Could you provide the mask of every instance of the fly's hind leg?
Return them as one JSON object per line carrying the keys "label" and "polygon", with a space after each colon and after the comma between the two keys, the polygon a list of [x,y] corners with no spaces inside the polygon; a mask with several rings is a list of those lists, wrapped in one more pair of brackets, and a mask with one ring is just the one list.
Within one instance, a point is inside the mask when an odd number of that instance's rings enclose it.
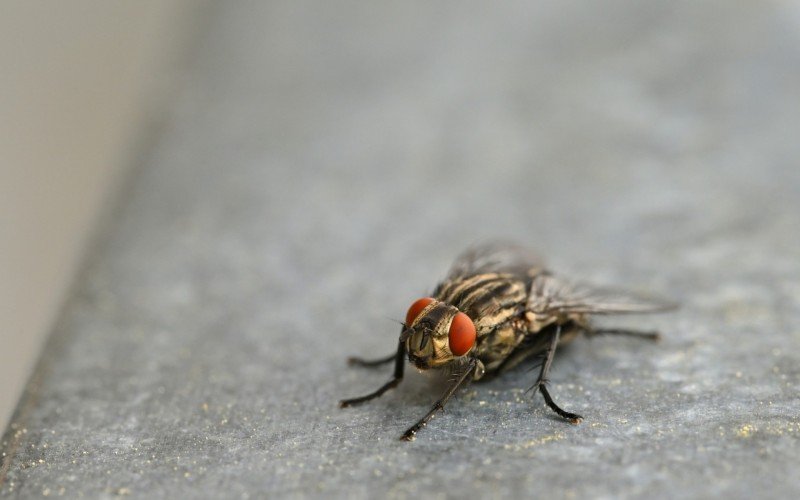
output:
{"label": "fly's hind leg", "polygon": [[395,361],[395,369],[393,378],[375,391],[364,396],[350,399],[341,400],[339,404],[341,408],[352,406],[366,402],[380,396],[389,390],[397,386],[402,380],[404,373],[406,349],[404,339],[400,339],[397,351],[393,358]]}
{"label": "fly's hind leg", "polygon": [[468,365],[444,394],[433,406],[428,413],[401,435],[401,440],[410,441],[414,439],[417,432],[429,422],[438,411],[443,410],[445,405],[460,386],[471,379],[471,377],[479,365],[477,359],[471,358]]}
{"label": "fly's hind leg", "polygon": [[538,376],[536,381],[530,390],[534,390],[538,389],[541,393],[547,405],[556,413],[560,416],[568,420],[573,424],[577,424],[581,422],[583,418],[582,416],[563,410],[555,403],[546,387],[548,373],[560,338],[561,330],[560,324],[551,338],[550,344],[545,353],[545,358],[543,362]]}
{"label": "fly's hind leg", "polygon": [[645,331],[628,329],[610,328],[594,328],[586,327],[585,330],[589,336],[604,335],[616,335],[634,337],[657,342],[661,339],[660,333],[657,331]]}

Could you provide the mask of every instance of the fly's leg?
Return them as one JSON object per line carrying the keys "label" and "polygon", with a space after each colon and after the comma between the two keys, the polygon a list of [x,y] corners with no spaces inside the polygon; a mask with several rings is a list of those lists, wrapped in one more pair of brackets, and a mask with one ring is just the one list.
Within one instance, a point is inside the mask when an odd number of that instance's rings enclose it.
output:
{"label": "fly's leg", "polygon": [[590,336],[599,335],[618,335],[639,338],[652,341],[660,341],[660,333],[656,331],[644,331],[628,329],[620,329],[616,328],[600,329],[589,328],[585,330]]}
{"label": "fly's leg", "polygon": [[367,367],[374,367],[383,365],[391,362],[396,359],[396,353],[394,353],[382,358],[369,360],[357,357],[349,357],[347,361],[349,365]]}
{"label": "fly's leg", "polygon": [[404,432],[400,440],[409,441],[414,439],[417,432],[429,422],[437,412],[443,409],[445,405],[460,386],[472,376],[478,364],[476,358],[471,358],[467,367],[454,383],[447,390],[444,394],[433,406],[429,412],[416,423]]}
{"label": "fly's leg", "polygon": [[540,372],[535,383],[529,390],[534,390],[538,389],[541,393],[547,405],[556,413],[560,416],[568,420],[573,424],[577,424],[581,422],[584,417],[561,409],[553,400],[546,387],[547,380],[546,378],[552,363],[557,346],[560,338],[561,326],[559,325],[553,335],[549,346],[547,350],[545,359],[541,366]]}
{"label": "fly's leg", "polygon": [[399,385],[404,375],[405,359],[406,352],[405,347],[405,341],[401,340],[398,344],[398,350],[394,356],[395,362],[395,369],[393,378],[377,390],[365,396],[349,399],[341,400],[339,404],[342,408],[360,404],[378,397],[387,391]]}

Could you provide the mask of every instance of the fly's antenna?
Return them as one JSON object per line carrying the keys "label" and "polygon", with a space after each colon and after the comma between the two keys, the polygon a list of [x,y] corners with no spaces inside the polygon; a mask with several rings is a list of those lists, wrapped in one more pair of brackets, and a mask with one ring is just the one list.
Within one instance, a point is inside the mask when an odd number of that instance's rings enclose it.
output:
{"label": "fly's antenna", "polygon": [[410,327],[405,327],[407,326],[403,325],[404,327],[403,331],[401,333],[399,340],[400,342],[404,342],[409,339],[414,332],[414,329]]}
{"label": "fly's antenna", "polygon": [[396,318],[385,317],[384,319],[398,324],[406,328],[406,326],[405,322],[395,319]]}

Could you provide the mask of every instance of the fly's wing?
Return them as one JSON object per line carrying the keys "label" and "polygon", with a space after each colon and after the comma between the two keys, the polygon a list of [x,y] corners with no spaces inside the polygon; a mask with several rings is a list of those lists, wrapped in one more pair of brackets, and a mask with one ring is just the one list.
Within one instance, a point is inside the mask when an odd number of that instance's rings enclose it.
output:
{"label": "fly's wing", "polygon": [[602,288],[584,284],[570,283],[550,275],[538,275],[533,280],[528,302],[528,310],[539,315],[553,314],[557,315],[572,314],[623,314],[652,313],[669,311],[677,308],[677,304],[663,299],[641,295],[628,291],[609,288]]}
{"label": "fly's wing", "polygon": [[521,246],[510,243],[488,243],[471,247],[458,256],[448,272],[446,279],[451,281],[464,278],[478,274],[489,273],[506,273],[521,276],[530,275],[532,269],[543,270],[543,262],[535,253]]}

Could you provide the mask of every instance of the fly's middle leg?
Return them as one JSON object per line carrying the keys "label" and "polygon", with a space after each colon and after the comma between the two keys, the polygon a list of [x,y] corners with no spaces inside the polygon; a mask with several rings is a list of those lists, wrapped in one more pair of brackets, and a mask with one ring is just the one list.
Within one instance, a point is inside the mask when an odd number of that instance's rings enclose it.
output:
{"label": "fly's middle leg", "polygon": [[393,358],[395,361],[395,371],[392,379],[377,390],[364,396],[350,399],[341,400],[339,404],[341,408],[352,406],[366,402],[380,396],[389,390],[397,386],[402,381],[404,373],[406,351],[405,346],[405,340],[400,340],[397,351]]}
{"label": "fly's middle leg", "polygon": [[560,324],[552,335],[549,347],[546,352],[544,361],[541,366],[540,372],[535,383],[529,390],[539,390],[544,398],[546,404],[555,412],[560,416],[568,420],[573,424],[577,424],[581,422],[583,418],[582,416],[563,410],[555,403],[546,387],[548,373],[560,338],[561,330]]}
{"label": "fly's middle leg", "polygon": [[371,367],[375,367],[390,363],[396,359],[396,353],[393,353],[385,357],[376,359],[371,359],[369,360],[357,357],[349,357],[347,360],[348,364],[354,366]]}

